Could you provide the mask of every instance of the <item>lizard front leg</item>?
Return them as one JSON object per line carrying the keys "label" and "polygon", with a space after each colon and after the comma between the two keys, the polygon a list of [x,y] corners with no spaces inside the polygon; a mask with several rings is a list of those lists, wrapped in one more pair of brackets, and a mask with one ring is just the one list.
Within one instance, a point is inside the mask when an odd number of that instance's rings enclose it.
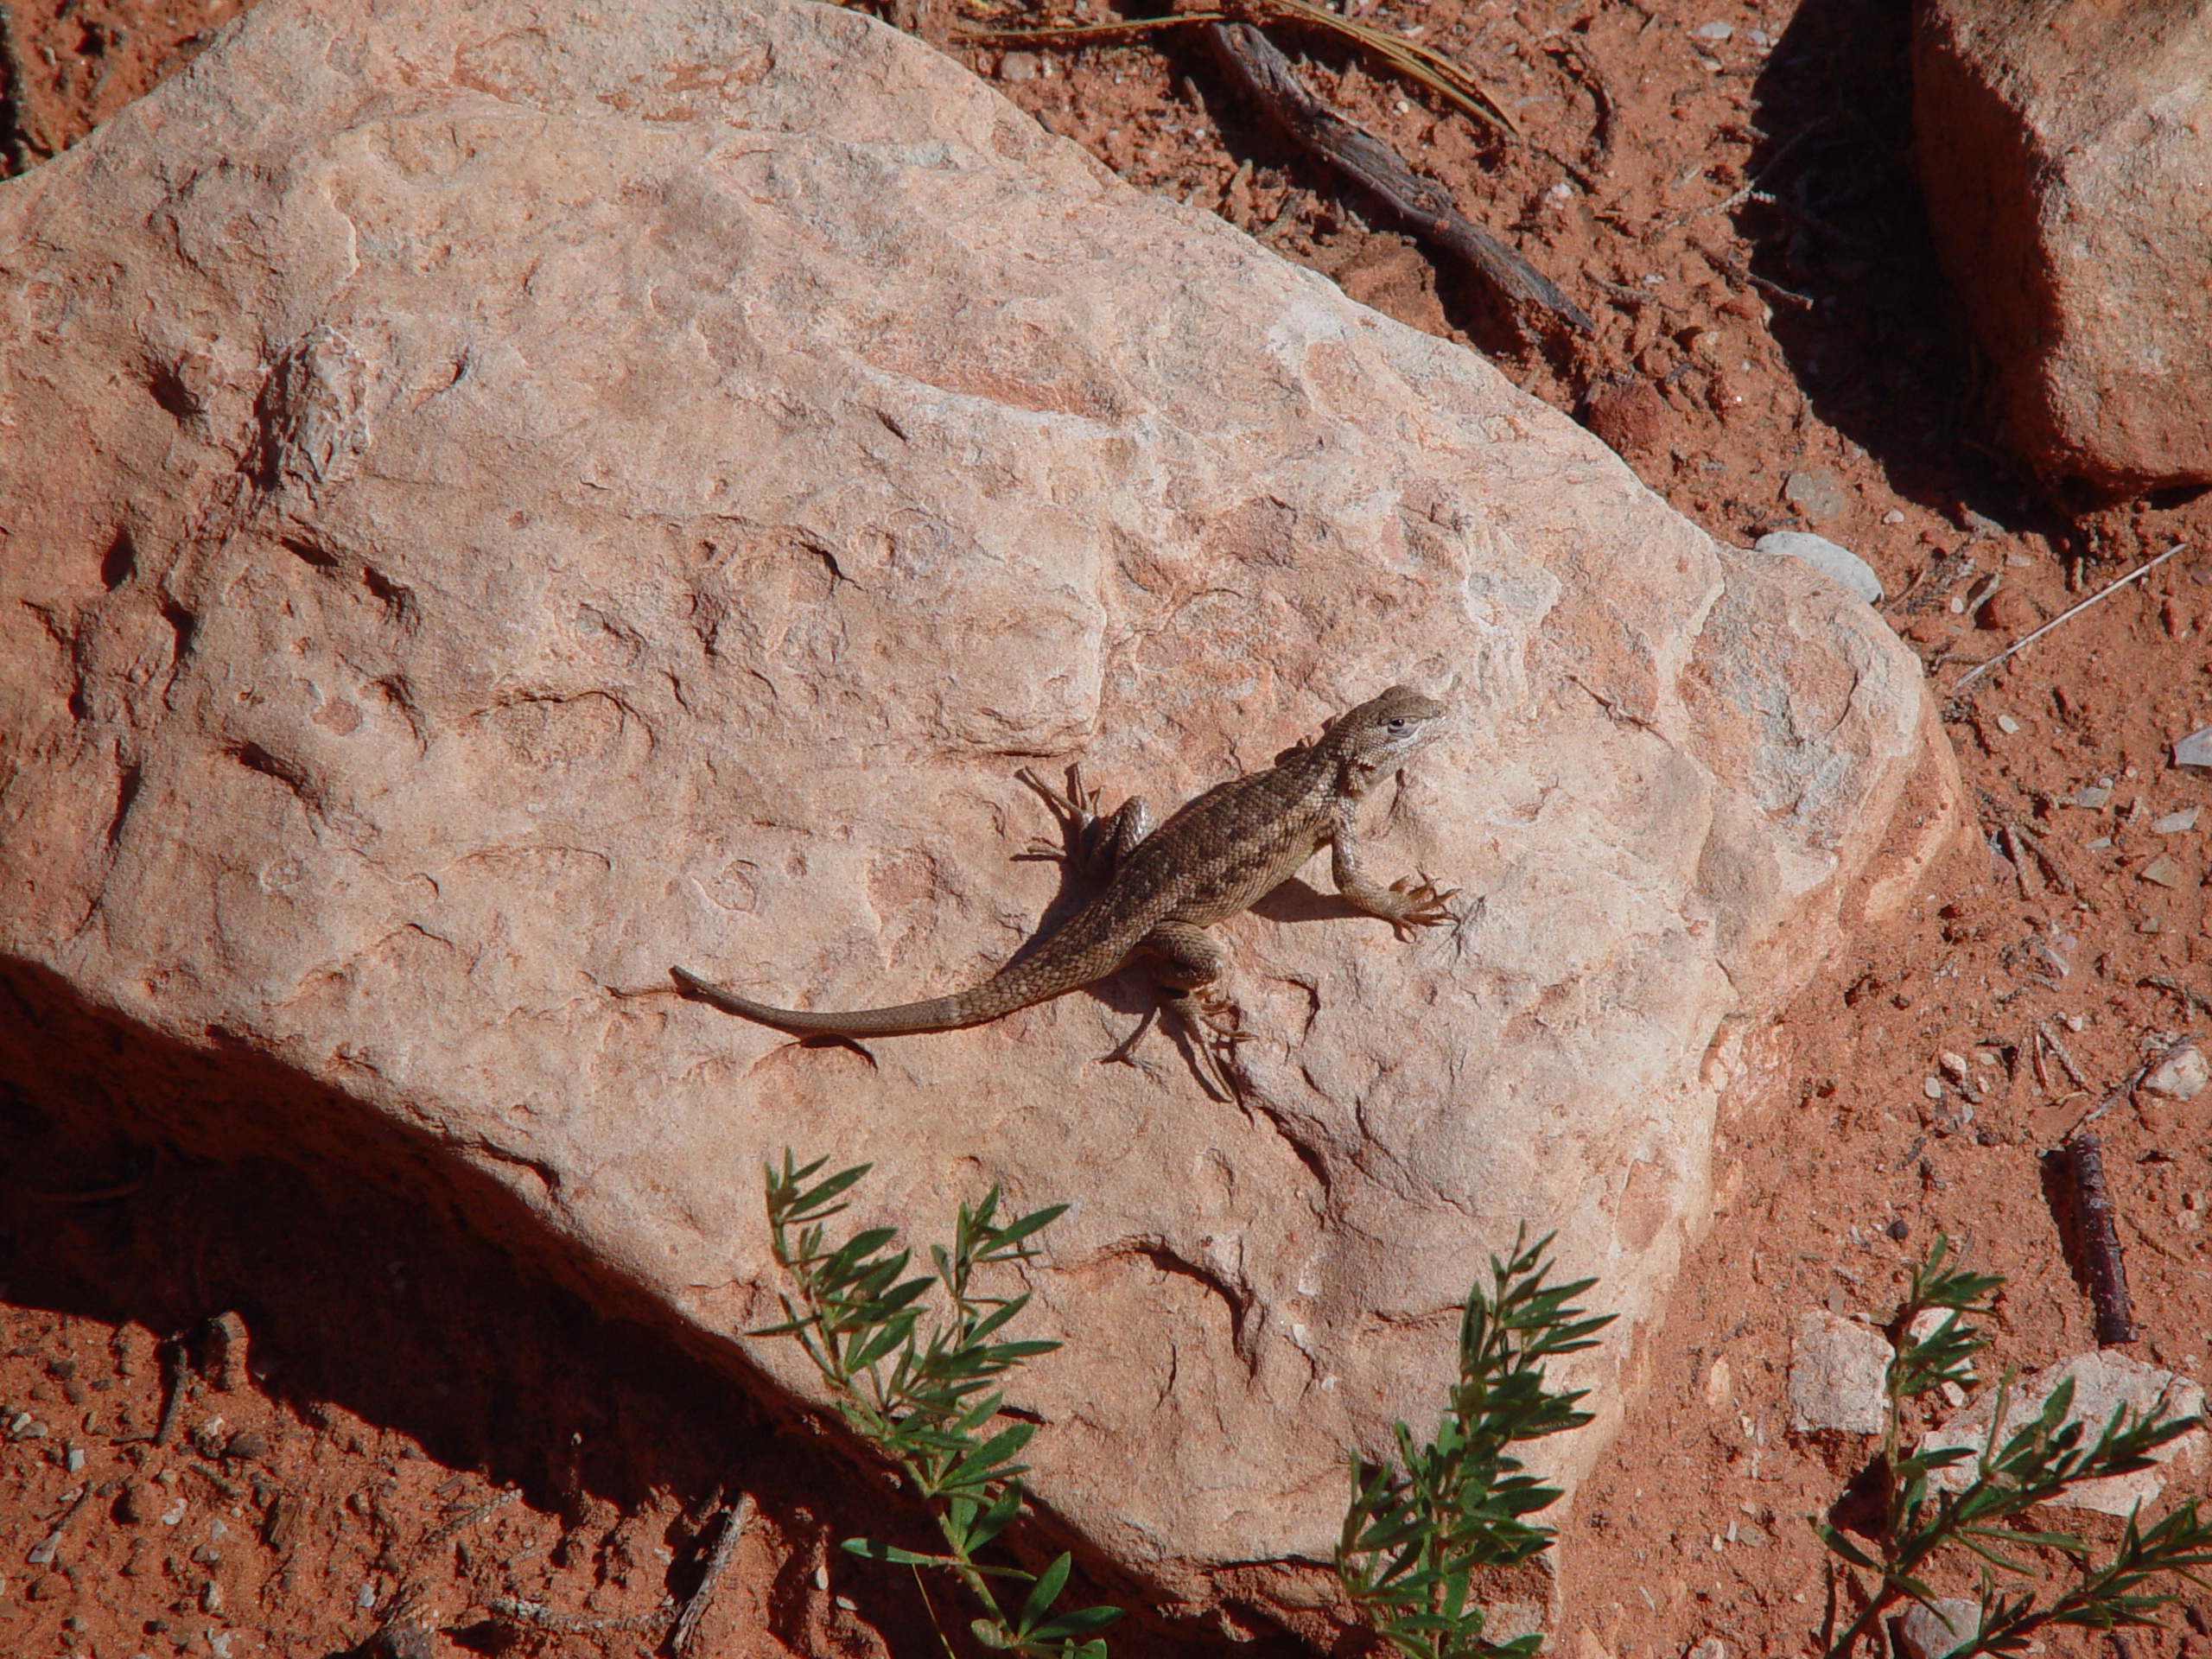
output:
{"label": "lizard front leg", "polygon": [[1025,766],[1015,776],[1039,794],[1061,825],[1065,846],[1057,849],[1041,840],[1034,840],[1020,858],[1058,860],[1090,880],[1109,881],[1125,857],[1154,827],[1148,804],[1141,797],[1130,797],[1110,816],[1099,813],[1103,791],[1084,785],[1078,763],[1068,766],[1066,791],[1056,790]]}
{"label": "lizard front leg", "polygon": [[1456,920],[1446,902],[1460,890],[1440,890],[1427,875],[1403,877],[1387,888],[1368,882],[1363,876],[1352,804],[1347,801],[1338,810],[1332,836],[1332,874],[1339,894],[1357,908],[1390,922],[1401,940],[1412,938],[1412,928],[1441,925]]}
{"label": "lizard front leg", "polygon": [[1224,1065],[1238,1044],[1250,1038],[1236,1027],[1234,1008],[1218,995],[1201,998],[1198,994],[1218,980],[1225,958],[1220,947],[1204,929],[1188,923],[1169,920],[1156,925],[1137,948],[1154,960],[1152,976],[1168,995],[1163,1003],[1184,1025],[1206,1083],[1225,1101],[1236,1101],[1239,1093]]}

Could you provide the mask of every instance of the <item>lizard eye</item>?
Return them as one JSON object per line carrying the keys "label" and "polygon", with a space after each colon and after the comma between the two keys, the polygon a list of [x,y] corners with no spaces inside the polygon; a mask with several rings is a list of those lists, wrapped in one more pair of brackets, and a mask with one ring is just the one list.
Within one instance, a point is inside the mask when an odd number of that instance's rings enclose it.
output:
{"label": "lizard eye", "polygon": [[1404,717],[1394,717],[1386,722],[1388,729],[1394,734],[1401,733],[1406,728],[1408,722]]}

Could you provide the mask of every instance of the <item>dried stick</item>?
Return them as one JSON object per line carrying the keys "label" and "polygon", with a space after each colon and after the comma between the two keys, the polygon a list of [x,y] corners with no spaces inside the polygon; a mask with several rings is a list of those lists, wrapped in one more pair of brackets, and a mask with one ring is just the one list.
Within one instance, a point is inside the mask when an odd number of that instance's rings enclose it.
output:
{"label": "dried stick", "polygon": [[2070,897],[2079,898],[2078,890],[2068,872],[2043,845],[2042,838],[2015,821],[2008,824],[2007,830],[2016,849],[2024,845],[2031,850],[2044,882]]}
{"label": "dried stick", "polygon": [[1541,309],[1586,334],[1595,331],[1586,314],[1526,261],[1461,216],[1443,187],[1415,174],[1393,149],[1316,99],[1297,79],[1287,60],[1255,28],[1245,23],[1213,23],[1207,29],[1222,66],[1294,141],[1376,195],[1438,245],[1467,263],[1502,298]]}
{"label": "dried stick", "polygon": [[2077,1212],[2099,1345],[2108,1346],[2133,1342],[2137,1337],[2109,1194],[2103,1176],[2100,1142],[2094,1135],[2075,1134],[2065,1144],[2074,1179]]}
{"label": "dried stick", "polygon": [[485,1605],[497,1619],[513,1626],[564,1634],[645,1633],[663,1626],[676,1610],[672,1599],[665,1597],[651,1611],[643,1614],[598,1618],[554,1613],[543,1605],[507,1598],[494,1598]]}
{"label": "dried stick", "polygon": [[2036,1029],[2042,1044],[2058,1060],[2070,1079],[2078,1089],[2088,1091],[2089,1084],[2079,1067],[2044,1021],[2036,1022]]}
{"label": "dried stick", "polygon": [[1956,696],[1972,682],[2114,592],[2145,575],[2183,550],[2189,543],[2178,542],[2168,550],[2129,573],[2017,641],[1993,658],[1973,668],[1951,685],[1951,695]]}
{"label": "dried stick", "polygon": [[724,1525],[700,1581],[681,1612],[670,1636],[669,1645],[677,1659],[687,1659],[696,1629],[711,1601],[716,1585],[750,1522],[755,1503],[750,1493],[741,1495],[735,1505],[724,1511]]}
{"label": "dried stick", "polygon": [[2212,1014],[2212,999],[2169,976],[2153,974],[2139,978],[2137,985],[2154,987],[2166,992],[2180,1000],[2186,1007],[2205,1014]]}
{"label": "dried stick", "polygon": [[1697,219],[1713,213],[1730,211],[1753,198],[1800,144],[1828,124],[1829,118],[1823,117],[1803,129],[1783,143],[1760,170],[1735,192],[1725,199],[1691,210],[1646,230],[1639,239],[1648,246],[1662,234],[1684,226]]}

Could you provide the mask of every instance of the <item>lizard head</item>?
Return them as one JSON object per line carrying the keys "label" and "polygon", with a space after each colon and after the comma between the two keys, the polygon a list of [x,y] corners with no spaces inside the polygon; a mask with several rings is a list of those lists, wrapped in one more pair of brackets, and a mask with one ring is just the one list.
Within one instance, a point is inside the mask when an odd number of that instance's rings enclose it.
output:
{"label": "lizard head", "polygon": [[1340,763],[1343,784],[1352,793],[1363,792],[1370,784],[1395,772],[1440,734],[1446,706],[1406,686],[1394,686],[1332,721],[1319,746]]}

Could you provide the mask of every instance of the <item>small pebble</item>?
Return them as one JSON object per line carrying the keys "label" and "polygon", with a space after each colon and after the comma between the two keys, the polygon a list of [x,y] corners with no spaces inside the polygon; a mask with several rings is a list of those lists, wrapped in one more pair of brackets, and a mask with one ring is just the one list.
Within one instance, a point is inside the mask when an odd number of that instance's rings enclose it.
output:
{"label": "small pebble", "polygon": [[1843,513],[1847,503],[1842,490],[1832,474],[1823,470],[1807,470],[1790,473],[1785,480],[1783,494],[1809,522],[1819,523]]}
{"label": "small pebble", "polygon": [[2140,1085],[2143,1092],[2179,1101],[2191,1101],[2212,1082],[2212,1065],[2194,1044],[2184,1043],[2172,1049],[2152,1069]]}
{"label": "small pebble", "polygon": [[1971,1642],[1980,1625],[1980,1611],[1978,1603],[1962,1599],[1941,1599],[1927,1605],[1913,1605],[1896,1623],[1897,1646],[1905,1659],[1939,1659]]}
{"label": "small pebble", "polygon": [[2109,802],[2112,792],[2110,786],[2088,785],[2077,790],[2070,803],[2076,807],[2093,810],[2101,809]]}
{"label": "small pebble", "polygon": [[2107,836],[2096,837],[2088,841],[2083,844],[2088,850],[2101,850],[2108,849],[2113,844],[2112,838]]}
{"label": "small pebble", "polygon": [[1884,594],[1878,577],[1865,562],[1840,545],[1823,537],[1800,531],[1775,531],[1761,537],[1754,544],[1755,551],[1794,558],[1816,569],[1834,582],[1870,604],[1878,601]]}
{"label": "small pebble", "polygon": [[1943,1098],[1944,1091],[1942,1081],[1939,1077],[1930,1076],[1923,1080],[1922,1092],[1930,1101],[1940,1101]]}
{"label": "small pebble", "polygon": [[1910,1224],[1903,1217],[1892,1218],[1884,1230],[1889,1237],[1895,1241],[1902,1242],[1910,1236]]}
{"label": "small pebble", "polygon": [[159,1518],[162,1524],[173,1527],[180,1523],[184,1517],[188,1509],[188,1500],[180,1495],[163,1510]]}
{"label": "small pebble", "polygon": [[1732,27],[1725,22],[1713,21],[1700,25],[1692,32],[1697,39],[1715,43],[1725,42],[1730,39],[1733,32]]}
{"label": "small pebble", "polygon": [[2172,747],[2173,764],[2183,766],[2212,767],[2212,727],[2198,730],[2175,742]]}
{"label": "small pebble", "polygon": [[1905,516],[1901,511],[1893,508],[1884,513],[1881,522],[1886,525],[1895,525],[1905,523]]}
{"label": "small pebble", "polygon": [[2136,931],[2140,934],[2147,935],[2157,934],[2162,931],[2162,924],[2158,918],[2145,918],[2138,923]]}
{"label": "small pebble", "polygon": [[204,1585],[200,1598],[201,1610],[206,1613],[213,1614],[220,1611],[223,1605],[223,1597],[219,1583],[211,1579]]}
{"label": "small pebble", "polygon": [[87,1455],[82,1447],[72,1446],[67,1449],[65,1458],[65,1465],[67,1472],[73,1475],[81,1472],[86,1464]]}
{"label": "small pebble", "polygon": [[1769,48],[1773,44],[1771,36],[1764,30],[1758,29],[1751,29],[1747,31],[1746,38],[1754,46],[1762,49]]}
{"label": "small pebble", "polygon": [[2159,855],[2139,872],[2140,880],[2170,888],[2179,887],[2183,883],[2184,872],[2179,863],[2168,855]]}
{"label": "small pebble", "polygon": [[358,1609],[365,1610],[374,1606],[376,1600],[375,1586],[372,1581],[365,1581],[359,1587],[355,1599],[355,1605]]}
{"label": "small pebble", "polygon": [[2152,833],[2165,836],[2186,833],[2195,829],[2201,809],[2193,807],[2164,816],[2154,821],[2150,827]]}
{"label": "small pebble", "polygon": [[60,1534],[50,1534],[31,1547],[26,1556],[27,1563],[35,1566],[50,1565],[54,1560],[58,1552]]}
{"label": "small pebble", "polygon": [[1996,721],[2000,730],[2008,735],[2016,734],[2022,729],[2019,722],[2008,715],[1999,715]]}
{"label": "small pebble", "polygon": [[1939,1064],[1942,1071],[1961,1083],[1966,1081],[1969,1076],[1968,1064],[1963,1056],[1949,1051],[1943,1051],[1939,1053]]}
{"label": "small pebble", "polygon": [[1024,82],[1038,78],[1041,62],[1036,54],[1025,52],[1008,52],[1001,57],[998,70],[999,79],[1010,82]]}
{"label": "small pebble", "polygon": [[2025,598],[2001,587],[1988,595],[1978,613],[1979,624],[1985,631],[2008,633],[2024,632],[2035,620]]}

